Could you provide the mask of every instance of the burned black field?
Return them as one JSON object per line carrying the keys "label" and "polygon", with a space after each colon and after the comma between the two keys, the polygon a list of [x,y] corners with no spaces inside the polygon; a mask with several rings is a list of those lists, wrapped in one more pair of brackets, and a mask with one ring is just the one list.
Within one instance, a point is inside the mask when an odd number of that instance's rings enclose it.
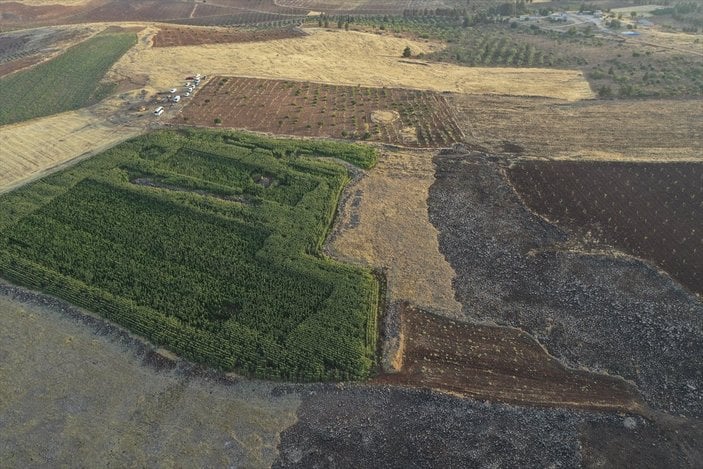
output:
{"label": "burned black field", "polygon": [[439,231],[440,248],[457,273],[454,286],[467,320],[490,320],[517,327],[533,335],[553,355],[568,365],[618,375],[635,383],[645,400],[652,408],[696,418],[703,417],[703,402],[700,389],[703,376],[703,307],[698,297],[648,263],[632,257],[614,256],[608,252],[592,251],[579,235],[562,229],[529,211],[511,185],[506,174],[509,163],[508,159],[477,153],[446,153],[436,156],[437,180],[430,190],[429,218]]}

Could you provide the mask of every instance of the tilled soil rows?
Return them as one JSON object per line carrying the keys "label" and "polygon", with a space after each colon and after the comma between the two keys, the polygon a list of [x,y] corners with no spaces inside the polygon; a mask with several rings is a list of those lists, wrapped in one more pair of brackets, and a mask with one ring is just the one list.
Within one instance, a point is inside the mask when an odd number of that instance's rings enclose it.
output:
{"label": "tilled soil rows", "polygon": [[153,47],[189,46],[196,45],[230,43],[259,42],[294,38],[306,35],[301,29],[295,28],[248,30],[231,30],[215,29],[166,27],[160,29],[154,38],[153,43]]}
{"label": "tilled soil rows", "polygon": [[402,334],[405,342],[402,369],[397,373],[381,375],[377,380],[382,383],[422,386],[448,391],[475,398],[536,405],[635,411],[641,406],[634,386],[618,378],[566,368],[553,358],[548,356],[540,345],[528,335],[514,328],[462,323],[430,314],[405,305],[401,310]]}
{"label": "tilled soil rows", "polygon": [[446,147],[463,140],[464,136],[456,123],[453,111],[442,94],[430,91],[395,88],[377,88],[333,85],[316,83],[237,77],[217,77],[211,79],[193,98],[174,122],[207,126],[220,126],[289,135],[359,139],[389,143],[412,147]]}
{"label": "tilled soil rows", "polygon": [[538,161],[522,161],[510,167],[508,172],[510,179],[529,207],[556,223],[592,238],[597,242],[615,246],[638,257],[650,260],[694,292],[703,294],[703,163],[657,163]]}

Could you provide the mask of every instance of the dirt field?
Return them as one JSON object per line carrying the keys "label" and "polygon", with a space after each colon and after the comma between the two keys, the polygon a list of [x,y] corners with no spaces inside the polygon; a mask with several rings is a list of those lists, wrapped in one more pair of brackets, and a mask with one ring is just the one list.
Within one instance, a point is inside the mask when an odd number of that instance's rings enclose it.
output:
{"label": "dirt field", "polygon": [[39,177],[60,166],[76,159],[96,154],[126,139],[137,135],[143,131],[139,128],[117,125],[95,115],[96,110],[88,110],[84,109],[60,114],[13,125],[0,127],[0,161],[4,170],[0,173],[0,192],[7,191],[18,185]]}
{"label": "dirt field", "polygon": [[506,153],[529,157],[576,160],[673,161],[703,161],[703,101],[695,99],[687,100],[665,100],[605,101],[574,103],[534,98],[475,96],[453,96],[454,102],[458,109],[459,122],[469,142],[493,153]]}
{"label": "dirt field", "polygon": [[454,273],[445,259],[439,252],[436,229],[428,221],[427,202],[428,191],[435,178],[431,152],[403,152],[383,152],[377,166],[356,182],[347,186],[332,235],[327,243],[327,253],[338,259],[383,269],[386,275],[389,300],[393,302],[405,300],[423,308],[442,313],[450,317],[456,317],[462,306],[455,301],[452,286]]}
{"label": "dirt field", "polygon": [[174,122],[180,124],[229,127],[289,135],[359,139],[389,143],[412,147],[446,147],[463,140],[463,135],[456,124],[453,112],[442,95],[435,92],[394,88],[375,88],[328,85],[315,83],[214,76],[193,98]]}
{"label": "dirt field", "polygon": [[568,366],[606,372],[635,382],[648,405],[663,411],[700,418],[703,414],[701,391],[703,387],[703,302],[670,278],[642,261],[601,251],[591,252],[588,240],[562,230],[528,211],[512,188],[505,174],[509,159],[477,153],[445,153],[437,155],[436,183],[430,188],[429,205],[430,220],[439,230],[440,249],[457,273],[454,288],[467,318],[494,321],[519,328],[535,337],[553,355]]}
{"label": "dirt field", "polygon": [[575,231],[583,236],[587,234],[595,243],[614,246],[640,258],[650,260],[695,293],[703,294],[703,237],[703,163],[643,163],[545,162],[523,161],[511,167],[508,173],[511,181],[528,206],[551,221]]}
{"label": "dirt field", "polygon": [[305,34],[302,30],[297,28],[254,30],[239,30],[212,28],[202,28],[162,27],[153,39],[153,47],[163,47],[186,46],[209,44],[232,43],[263,42],[273,40],[278,40],[289,39],[304,36]]}
{"label": "dirt field", "polygon": [[155,28],[148,28],[143,33],[142,40],[116,64],[115,70],[121,75],[139,75],[148,70],[150,74],[150,85],[156,89],[169,89],[184,76],[197,72],[206,75],[233,75],[266,78],[280,78],[327,83],[381,87],[402,87],[464,93],[486,93],[547,96],[571,100],[590,98],[594,95],[580,72],[564,70],[493,68],[469,68],[446,64],[433,64],[400,58],[403,50],[407,45],[416,53],[423,52],[428,53],[442,46],[435,43],[415,41],[368,33],[306,29],[311,35],[292,40],[278,40],[259,43],[208,45],[193,47],[151,48],[149,37],[156,33]]}
{"label": "dirt field", "polygon": [[477,399],[488,399],[512,403],[564,407],[617,410],[636,412],[641,408],[641,402],[635,387],[621,379],[575,370],[569,370],[545,353],[544,349],[531,337],[517,329],[462,323],[435,316],[408,306],[401,311],[402,331],[405,343],[401,372],[379,376],[376,382],[430,387]]}

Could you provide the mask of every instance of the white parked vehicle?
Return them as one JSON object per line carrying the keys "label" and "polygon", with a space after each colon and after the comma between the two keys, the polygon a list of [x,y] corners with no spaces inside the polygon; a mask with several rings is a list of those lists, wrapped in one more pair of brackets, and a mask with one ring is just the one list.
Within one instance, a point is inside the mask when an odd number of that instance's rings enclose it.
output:
{"label": "white parked vehicle", "polygon": [[172,100],[174,103],[178,103],[181,99],[181,96],[179,95],[175,95],[177,96],[174,96]]}
{"label": "white parked vehicle", "polygon": [[177,89],[175,88],[173,88],[168,91],[172,94],[177,92]]}
{"label": "white parked vehicle", "polygon": [[154,115],[158,117],[159,116],[163,114],[164,110],[165,109],[161,106],[160,106],[154,110]]}
{"label": "white parked vehicle", "polygon": [[184,95],[185,97],[189,97],[190,96],[190,92],[186,92]]}

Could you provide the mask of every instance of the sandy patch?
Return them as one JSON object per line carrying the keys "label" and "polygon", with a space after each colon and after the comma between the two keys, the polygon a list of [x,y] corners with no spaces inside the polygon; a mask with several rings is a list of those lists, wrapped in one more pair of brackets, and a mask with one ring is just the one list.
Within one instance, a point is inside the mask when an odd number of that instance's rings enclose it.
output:
{"label": "sandy patch", "polygon": [[439,43],[417,41],[369,33],[307,29],[311,34],[307,37],[258,43],[173,47],[166,50],[150,48],[150,38],[155,28],[149,28],[140,35],[139,44],[125,55],[113,68],[122,75],[139,74],[149,71],[150,85],[156,89],[168,89],[180,83],[184,77],[196,72],[205,75],[234,75],[267,78],[282,78],[340,84],[399,87],[466,93],[544,96],[575,100],[593,97],[593,93],[580,71],[564,70],[497,68],[472,68],[440,63],[419,67],[402,61],[401,52],[408,45],[417,53],[429,53],[442,47]]}
{"label": "sandy patch", "polygon": [[371,118],[372,122],[377,123],[386,123],[384,124],[392,123],[401,118],[397,111],[378,110],[371,113]]}
{"label": "sandy patch", "polygon": [[339,231],[328,247],[332,255],[343,260],[386,269],[390,302],[406,300],[416,305],[454,317],[460,313],[461,306],[454,298],[452,283],[454,272],[439,250],[436,228],[428,220],[427,200],[429,188],[434,181],[434,168],[432,162],[432,152],[389,152],[382,155],[377,166],[358,182],[346,189],[349,195],[338,223]]}

